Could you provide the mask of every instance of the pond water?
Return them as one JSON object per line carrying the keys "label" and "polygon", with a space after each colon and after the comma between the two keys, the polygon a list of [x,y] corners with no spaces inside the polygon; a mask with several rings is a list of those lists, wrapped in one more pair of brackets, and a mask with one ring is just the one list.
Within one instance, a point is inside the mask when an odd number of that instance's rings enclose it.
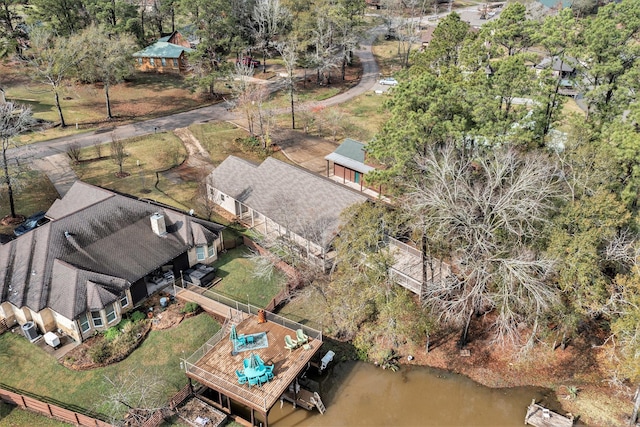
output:
{"label": "pond water", "polygon": [[293,409],[292,404],[285,402],[282,408],[277,404],[269,414],[269,425],[278,427],[293,426],[494,426],[522,426],[527,407],[534,398],[538,400],[554,395],[545,389],[523,387],[503,389],[491,389],[480,385],[463,376],[425,367],[403,367],[396,373],[361,362],[344,362],[332,365],[320,380],[320,394],[327,409],[323,416],[316,410]]}

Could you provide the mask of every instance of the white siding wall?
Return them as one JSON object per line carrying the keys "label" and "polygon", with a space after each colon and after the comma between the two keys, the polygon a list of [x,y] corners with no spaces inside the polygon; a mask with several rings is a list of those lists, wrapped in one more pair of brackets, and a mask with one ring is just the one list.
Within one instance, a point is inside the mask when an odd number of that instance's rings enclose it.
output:
{"label": "white siding wall", "polygon": [[235,204],[235,200],[231,197],[210,186],[208,191],[209,197],[213,202],[220,206],[227,211],[235,215],[237,215]]}

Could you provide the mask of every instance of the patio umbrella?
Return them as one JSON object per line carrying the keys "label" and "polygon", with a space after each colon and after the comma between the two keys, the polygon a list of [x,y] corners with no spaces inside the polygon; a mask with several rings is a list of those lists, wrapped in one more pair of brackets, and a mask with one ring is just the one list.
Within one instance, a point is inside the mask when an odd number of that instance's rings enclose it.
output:
{"label": "patio umbrella", "polygon": [[252,352],[249,358],[249,367],[253,369],[257,369],[261,366],[260,365],[259,361],[255,353]]}
{"label": "patio umbrella", "polygon": [[233,342],[235,342],[237,339],[238,338],[236,329],[235,325],[232,325],[230,333],[230,340]]}

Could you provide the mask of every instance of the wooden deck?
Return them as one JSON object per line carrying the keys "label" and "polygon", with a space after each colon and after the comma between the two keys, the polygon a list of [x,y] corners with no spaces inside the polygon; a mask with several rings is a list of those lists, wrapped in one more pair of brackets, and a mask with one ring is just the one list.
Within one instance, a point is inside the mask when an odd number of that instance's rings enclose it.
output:
{"label": "wooden deck", "polygon": [[527,409],[527,413],[525,417],[525,424],[537,427],[572,427],[574,424],[574,420],[573,416],[564,416],[549,410],[538,404],[537,405],[534,399]]}
{"label": "wooden deck", "polygon": [[306,367],[312,357],[319,351],[322,344],[321,338],[315,339],[309,338],[310,349],[306,350],[301,347],[291,352],[283,347],[285,334],[295,337],[295,331],[272,321],[260,324],[257,320],[257,316],[251,315],[236,326],[237,333],[247,335],[265,331],[269,344],[267,348],[252,350],[260,356],[265,363],[274,365],[274,379],[263,385],[249,388],[247,384],[239,385],[234,370],[243,368],[243,359],[248,358],[252,351],[239,352],[236,356],[232,355],[233,344],[229,339],[228,331],[220,331],[225,336],[220,336],[218,343],[213,340],[210,348],[203,350],[204,354],[195,361],[191,358],[186,363],[186,374],[191,378],[229,397],[233,400],[264,413],[268,412],[295,379]]}

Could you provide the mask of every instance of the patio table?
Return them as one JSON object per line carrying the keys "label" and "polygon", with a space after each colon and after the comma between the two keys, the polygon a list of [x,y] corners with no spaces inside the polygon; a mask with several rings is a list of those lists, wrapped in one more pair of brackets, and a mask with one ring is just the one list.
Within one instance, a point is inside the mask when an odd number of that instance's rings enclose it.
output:
{"label": "patio table", "polygon": [[265,372],[265,370],[264,365],[263,367],[253,368],[247,367],[244,369],[244,373],[247,378],[253,378],[262,376]]}

